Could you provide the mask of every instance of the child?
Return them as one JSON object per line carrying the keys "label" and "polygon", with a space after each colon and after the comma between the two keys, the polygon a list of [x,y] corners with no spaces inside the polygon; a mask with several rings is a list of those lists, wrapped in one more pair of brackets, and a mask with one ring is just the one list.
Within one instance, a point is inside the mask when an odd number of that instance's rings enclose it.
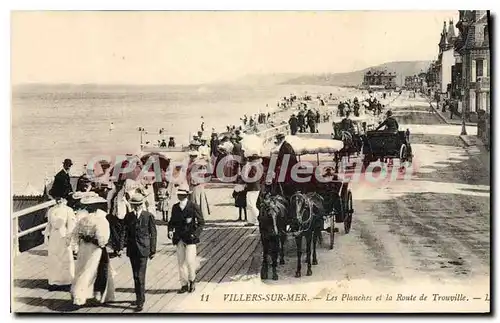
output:
{"label": "child", "polygon": [[162,218],[163,222],[167,222],[168,224],[168,196],[167,183],[166,181],[162,181],[161,186],[158,191],[159,205],[159,209],[162,215]]}
{"label": "child", "polygon": [[[232,195],[235,200],[235,207],[239,207],[239,216],[238,221],[242,221],[247,221],[247,209],[246,211],[247,203],[246,199],[247,197],[247,191],[245,186],[242,181],[241,177],[239,177],[237,183],[238,183],[235,187],[233,192]],[[242,217],[242,210],[244,213],[245,219],[243,220]]]}

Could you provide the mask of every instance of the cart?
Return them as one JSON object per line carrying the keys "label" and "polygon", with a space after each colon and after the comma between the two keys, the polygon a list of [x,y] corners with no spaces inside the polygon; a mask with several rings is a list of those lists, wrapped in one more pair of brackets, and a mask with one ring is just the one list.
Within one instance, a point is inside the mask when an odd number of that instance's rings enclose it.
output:
{"label": "cart", "polygon": [[[317,193],[322,197],[324,213],[323,214],[324,225],[323,230],[327,232],[330,236],[329,249],[333,249],[336,224],[343,224],[345,234],[350,232],[354,210],[352,194],[347,181],[340,180],[338,174],[338,163],[334,168],[330,166],[323,167],[320,163],[320,154],[334,154],[336,157],[344,145],[341,141],[329,139],[304,139],[294,136],[288,136],[285,140],[291,145],[299,159],[299,162],[304,160],[306,155],[316,155],[317,165],[314,166],[312,174],[321,174],[322,180],[318,180],[316,176],[312,176],[310,181],[305,182],[293,182],[293,185],[302,193]],[[269,165],[269,161],[265,160],[263,165]],[[276,151],[271,150],[271,153],[276,153]]]}
{"label": "cart", "polygon": [[399,158],[401,163],[407,162],[407,161],[411,163],[413,157],[411,145],[409,139],[410,133],[408,128],[406,131],[399,131],[395,133],[383,131],[368,131],[363,144],[363,152],[364,156],[363,161],[363,165],[365,168],[372,162],[379,160],[383,162],[391,159]]}

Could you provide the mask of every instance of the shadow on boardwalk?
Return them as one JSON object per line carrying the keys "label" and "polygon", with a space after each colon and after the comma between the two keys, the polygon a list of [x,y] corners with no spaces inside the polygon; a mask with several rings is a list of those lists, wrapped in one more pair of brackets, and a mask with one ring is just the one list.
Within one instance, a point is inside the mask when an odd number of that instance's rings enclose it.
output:
{"label": "shadow on boardwalk", "polygon": [[[135,300],[135,296],[131,270],[128,258],[124,256],[112,259],[112,265],[116,273],[115,279],[116,293],[116,301],[105,305],[88,303],[90,305],[80,309],[73,308],[69,291],[48,291],[47,274],[47,259],[45,246],[40,246],[33,250],[23,253],[14,260],[14,278],[13,283],[14,305],[13,312],[60,312],[93,313],[121,312],[132,309],[130,303]],[[201,237],[201,242],[198,247],[199,268],[197,274],[198,287],[196,292],[202,292],[205,285],[209,283],[218,283],[224,281],[235,281],[247,274],[250,265],[250,261],[258,243],[258,229],[254,227],[246,228],[237,226],[213,227],[207,226]],[[166,237],[166,230],[159,229],[158,234],[158,251],[156,257],[148,262],[145,311],[152,312],[167,311],[181,302],[187,296],[176,294],[179,287],[176,253],[175,248]]]}

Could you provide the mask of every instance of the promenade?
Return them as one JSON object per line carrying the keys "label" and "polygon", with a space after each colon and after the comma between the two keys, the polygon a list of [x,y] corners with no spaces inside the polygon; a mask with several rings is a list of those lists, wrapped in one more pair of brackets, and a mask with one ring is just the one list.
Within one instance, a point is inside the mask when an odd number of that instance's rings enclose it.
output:
{"label": "promenade", "polygon": [[[247,228],[236,222],[237,212],[231,196],[232,186],[227,184],[212,184],[207,190],[211,211],[199,245],[200,266],[197,278],[199,282],[194,293],[180,295],[176,293],[179,287],[175,250],[166,237],[166,226],[158,225],[158,253],[148,265],[144,313],[185,312],[279,311],[300,312],[307,310],[334,312],[368,311],[381,305],[366,303],[337,304],[325,302],[328,293],[347,293],[364,290],[371,293],[407,290],[437,291],[446,290],[449,294],[454,287],[459,292],[484,297],[483,292],[488,289],[490,272],[490,176],[489,153],[472,142],[467,146],[459,137],[461,126],[445,124],[435,113],[429,113],[428,104],[423,98],[411,99],[404,94],[390,105],[402,129],[410,128],[414,167],[411,180],[386,181],[375,184],[361,183],[350,183],[354,201],[354,213],[351,233],[336,233],[334,250],[328,250],[326,245],[318,246],[318,265],[313,267],[313,275],[295,278],[295,245],[292,238],[288,238],[285,251],[285,264],[278,267],[279,281],[261,281],[259,275],[261,260],[260,236],[257,228]],[[13,261],[13,312],[66,312],[70,310],[71,301],[69,292],[48,292],[47,287],[47,252],[44,245],[18,255]],[[132,313],[134,308],[130,303],[135,300],[130,264],[127,257],[111,259],[116,275],[116,301],[109,304],[85,307],[73,313]],[[307,293],[308,302],[299,306],[290,303],[238,302],[223,301],[226,294],[253,293]],[[471,301],[466,303],[423,305],[422,310],[434,309],[441,311],[477,309],[479,304]],[[322,137],[326,138],[332,127],[323,123],[319,128]],[[485,311],[489,308],[489,302],[482,301]],[[402,311],[418,308],[400,307]],[[395,306],[387,303],[389,309]],[[328,239],[325,231],[324,242]]]}

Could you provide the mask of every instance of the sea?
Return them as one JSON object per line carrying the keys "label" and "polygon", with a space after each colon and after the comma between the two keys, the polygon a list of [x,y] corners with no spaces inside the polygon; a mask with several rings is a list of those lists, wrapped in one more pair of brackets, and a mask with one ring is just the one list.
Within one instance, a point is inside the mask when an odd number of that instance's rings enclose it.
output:
{"label": "sea", "polygon": [[209,136],[213,128],[217,132],[224,132],[227,125],[239,125],[244,114],[250,115],[260,112],[274,112],[277,108],[277,103],[280,99],[293,93],[299,96],[306,94],[313,95],[332,93],[338,95],[350,90],[338,87],[309,85],[213,85],[157,86],[109,85],[32,84],[14,86],[12,92],[11,137],[12,193],[17,195],[42,193],[45,180],[53,177],[60,168],[64,159],[69,158],[73,160],[72,174],[81,175],[85,164],[92,158],[102,155],[111,155],[129,153],[138,154],[140,146],[140,136],[139,127],[145,128],[147,132],[143,140],[157,141],[159,129],[164,128],[164,137],[174,136],[178,143],[187,143],[191,135],[200,130],[201,121],[205,123],[205,131]]}

